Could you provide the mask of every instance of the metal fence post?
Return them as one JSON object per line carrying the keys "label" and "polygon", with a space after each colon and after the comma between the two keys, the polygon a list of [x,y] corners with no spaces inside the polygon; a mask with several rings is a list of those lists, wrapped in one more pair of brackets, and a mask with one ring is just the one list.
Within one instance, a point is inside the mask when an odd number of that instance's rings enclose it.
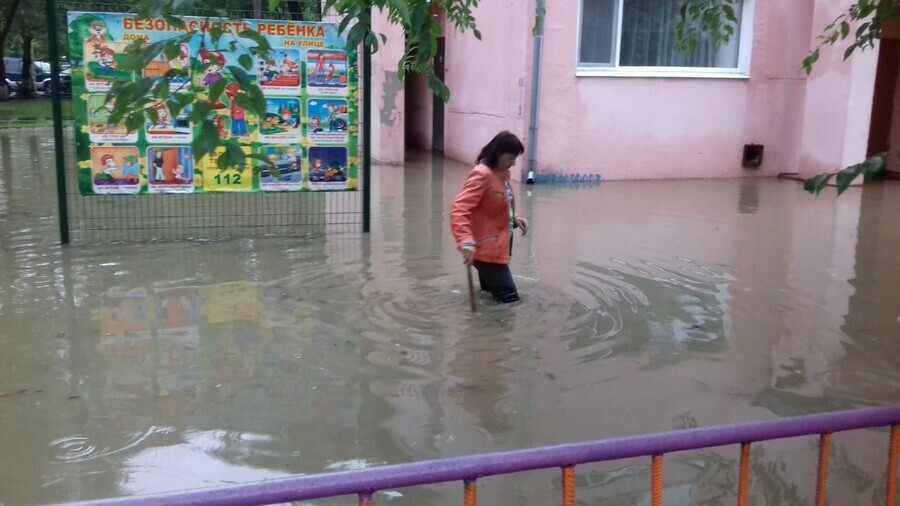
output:
{"label": "metal fence post", "polygon": [[57,193],[58,201],[60,242],[65,245],[70,243],[67,190],[66,185],[66,175],[65,154],[63,132],[63,122],[61,104],[61,89],[59,75],[60,71],[59,58],[59,43],[57,13],[57,0],[46,0],[46,11],[48,26],[48,45],[51,68],[52,106],[56,172],[57,180]]}
{"label": "metal fence post", "polygon": [[[363,87],[364,91],[363,102],[363,196],[363,233],[370,233],[371,223],[371,159],[372,139],[371,130],[372,120],[371,116],[372,86],[372,53],[368,45],[363,43]],[[372,11],[369,7],[369,16],[371,20]]]}

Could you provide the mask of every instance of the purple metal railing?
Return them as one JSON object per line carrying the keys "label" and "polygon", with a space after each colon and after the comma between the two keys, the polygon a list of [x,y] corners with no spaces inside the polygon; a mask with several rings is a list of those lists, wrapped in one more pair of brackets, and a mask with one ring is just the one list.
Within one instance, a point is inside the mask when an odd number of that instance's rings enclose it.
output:
{"label": "purple metal railing", "polygon": [[260,505],[352,495],[358,496],[360,506],[370,506],[375,492],[398,488],[456,481],[464,481],[464,505],[476,506],[476,480],[484,477],[559,467],[563,473],[563,506],[575,506],[574,469],[575,465],[645,456],[652,456],[652,505],[662,505],[662,482],[663,455],[668,453],[729,445],[741,445],[738,505],[743,506],[748,503],[750,445],[756,442],[812,435],[820,435],[820,452],[816,504],[824,505],[830,437],[835,432],[891,426],[888,459],[886,505],[894,506],[897,477],[897,458],[900,451],[900,405],[822,414],[604,440],[395,465],[346,472],[285,478],[232,486],[172,493],[70,503],[69,506],[199,506],[203,505],[230,506]]}

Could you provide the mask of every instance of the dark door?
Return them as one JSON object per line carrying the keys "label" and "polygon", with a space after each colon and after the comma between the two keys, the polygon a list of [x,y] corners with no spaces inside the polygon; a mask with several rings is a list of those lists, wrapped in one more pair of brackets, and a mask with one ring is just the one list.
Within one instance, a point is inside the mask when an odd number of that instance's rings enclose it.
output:
{"label": "dark door", "polygon": [[[444,154],[444,102],[436,95],[433,96],[432,150],[437,153]],[[444,66],[445,56],[445,38],[441,37],[437,39],[437,49],[434,61],[434,71],[437,78],[443,82],[445,77],[445,70]]]}

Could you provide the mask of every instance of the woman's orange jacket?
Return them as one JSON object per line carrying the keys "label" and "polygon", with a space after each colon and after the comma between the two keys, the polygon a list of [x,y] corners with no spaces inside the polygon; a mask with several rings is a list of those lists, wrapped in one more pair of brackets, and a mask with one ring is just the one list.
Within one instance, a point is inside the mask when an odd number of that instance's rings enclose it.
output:
{"label": "woman's orange jacket", "polygon": [[450,223],[452,232],[459,247],[467,243],[475,242],[475,260],[506,265],[510,262],[511,236],[510,205],[506,184],[509,180],[509,171],[494,171],[483,164],[479,164],[469,174],[462,188],[455,198],[450,211]]}

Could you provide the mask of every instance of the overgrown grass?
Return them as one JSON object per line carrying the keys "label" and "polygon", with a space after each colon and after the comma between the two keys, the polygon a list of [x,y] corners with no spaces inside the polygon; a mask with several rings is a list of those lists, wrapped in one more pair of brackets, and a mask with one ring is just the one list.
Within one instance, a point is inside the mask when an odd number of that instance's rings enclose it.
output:
{"label": "overgrown grass", "polygon": [[0,102],[0,129],[5,128],[31,128],[39,126],[53,126],[53,109],[49,98],[35,98],[30,100],[11,100],[7,102]]}

